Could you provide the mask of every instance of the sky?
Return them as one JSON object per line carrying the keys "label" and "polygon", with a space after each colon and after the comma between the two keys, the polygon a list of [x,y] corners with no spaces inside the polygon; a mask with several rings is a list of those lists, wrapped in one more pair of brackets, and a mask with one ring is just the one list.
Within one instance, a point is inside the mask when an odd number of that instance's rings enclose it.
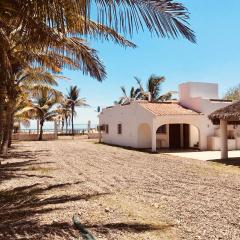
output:
{"label": "sky", "polygon": [[77,110],[78,114],[74,122],[84,124],[90,119],[93,124],[98,122],[96,110],[97,106],[105,107],[110,105],[121,96],[120,86],[125,86],[129,92],[131,86],[135,85],[134,76],[140,77],[144,83],[151,74],[153,74],[165,76],[166,80],[162,87],[162,93],[166,92],[170,90],[177,90],[178,84],[189,81],[208,82],[218,83],[221,98],[226,90],[240,83],[240,13],[239,15],[240,4],[240,0],[208,0],[204,1],[182,0],[177,0],[186,6],[191,14],[190,24],[197,37],[197,44],[193,44],[184,39],[178,39],[176,40],[159,38],[152,36],[147,31],[136,34],[131,40],[139,46],[134,49],[128,48],[126,49],[111,42],[91,41],[90,46],[98,51],[99,57],[103,61],[107,71],[107,77],[102,83],[88,76],[83,76],[81,72],[64,70],[63,74],[72,80],[61,80],[59,83],[59,89],[64,92],[68,89],[70,85],[76,85],[81,89],[80,96],[86,98],[91,107]]}

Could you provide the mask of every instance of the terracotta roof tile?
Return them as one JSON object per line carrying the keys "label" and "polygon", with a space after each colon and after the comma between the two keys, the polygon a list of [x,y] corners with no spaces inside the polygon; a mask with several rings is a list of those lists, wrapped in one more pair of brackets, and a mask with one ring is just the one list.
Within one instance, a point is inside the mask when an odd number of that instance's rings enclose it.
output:
{"label": "terracotta roof tile", "polygon": [[154,114],[158,116],[171,115],[199,115],[200,113],[190,109],[188,109],[182,106],[178,103],[174,102],[175,103],[155,103],[143,102],[139,102],[140,105]]}

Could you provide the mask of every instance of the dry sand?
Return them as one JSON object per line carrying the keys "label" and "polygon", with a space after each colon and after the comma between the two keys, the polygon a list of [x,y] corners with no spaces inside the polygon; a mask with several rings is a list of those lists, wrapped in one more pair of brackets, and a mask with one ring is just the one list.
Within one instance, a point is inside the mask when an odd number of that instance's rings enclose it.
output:
{"label": "dry sand", "polygon": [[20,142],[15,144],[11,154],[11,158],[3,160],[0,170],[0,239],[8,240],[17,239],[48,239],[53,240],[68,239],[79,239],[79,232],[75,230],[72,224],[72,217],[74,213],[78,213],[83,224],[98,240],[147,240],[170,239],[223,239],[240,240],[240,164],[238,159],[232,160],[227,164],[199,161],[162,154],[154,154],[146,153],[98,144],[92,141],[63,139],[58,141],[28,142]]}

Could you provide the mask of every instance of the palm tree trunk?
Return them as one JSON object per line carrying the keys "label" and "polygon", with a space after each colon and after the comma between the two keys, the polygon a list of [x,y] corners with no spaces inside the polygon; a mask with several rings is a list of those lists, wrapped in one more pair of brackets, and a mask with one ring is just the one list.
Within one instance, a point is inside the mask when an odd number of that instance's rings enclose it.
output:
{"label": "palm tree trunk", "polygon": [[43,130],[44,120],[41,119],[40,122],[40,130],[39,137],[39,141],[42,141],[43,139]]}
{"label": "palm tree trunk", "polygon": [[7,51],[10,49],[1,47],[0,52],[0,60],[1,64],[0,69],[0,109],[0,153],[2,149],[1,148],[3,140],[4,134],[4,130],[5,120],[6,102],[7,90],[6,86],[7,84],[7,80],[9,80],[9,73],[7,70],[7,69],[9,70],[9,65]]}
{"label": "palm tree trunk", "polygon": [[11,118],[11,119],[9,131],[9,135],[8,148],[10,148],[12,144],[12,137],[14,125],[14,116],[12,113]]}
{"label": "palm tree trunk", "polygon": [[71,115],[72,119],[72,121],[71,119],[72,123],[72,138],[74,138],[74,107],[73,105],[71,109],[72,111],[72,117]]}
{"label": "palm tree trunk", "polygon": [[12,112],[10,108],[9,107],[7,112],[6,110],[6,119],[3,130],[3,137],[1,147],[1,152],[3,156],[6,156],[8,152],[9,136],[11,125],[11,120]]}
{"label": "palm tree trunk", "polygon": [[3,83],[2,82],[1,78],[0,80],[0,145],[1,145],[3,138],[3,130],[5,119],[5,107],[6,109],[5,103],[6,93],[6,89]]}

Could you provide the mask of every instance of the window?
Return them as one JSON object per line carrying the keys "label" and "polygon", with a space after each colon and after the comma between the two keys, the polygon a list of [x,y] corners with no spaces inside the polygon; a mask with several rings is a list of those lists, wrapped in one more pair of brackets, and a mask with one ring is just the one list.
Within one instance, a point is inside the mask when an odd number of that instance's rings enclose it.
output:
{"label": "window", "polygon": [[105,125],[105,133],[108,134],[109,132],[109,125],[107,125],[109,124]]}
{"label": "window", "polygon": [[163,125],[159,127],[157,131],[158,134],[166,134],[167,132],[167,125]]}
{"label": "window", "polygon": [[122,124],[118,124],[118,134],[122,134]]}

